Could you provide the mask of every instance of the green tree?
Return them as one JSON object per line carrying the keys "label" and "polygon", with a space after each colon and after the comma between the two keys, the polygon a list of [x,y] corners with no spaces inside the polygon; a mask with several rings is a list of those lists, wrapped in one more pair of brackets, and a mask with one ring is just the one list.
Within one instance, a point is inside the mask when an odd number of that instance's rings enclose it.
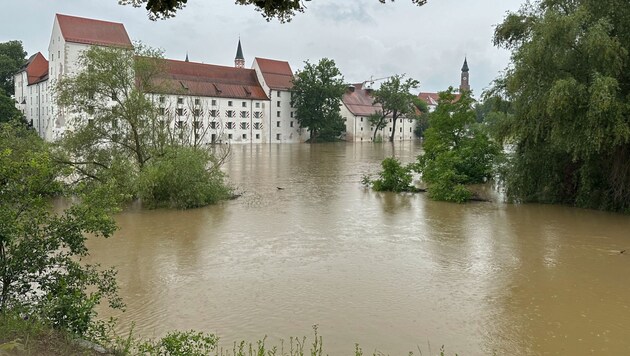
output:
{"label": "green tree", "polygon": [[304,69],[296,73],[291,91],[292,98],[291,103],[296,109],[297,120],[300,126],[309,130],[310,134],[310,142],[315,142],[319,140],[330,141],[341,135],[345,128],[343,120],[340,114],[340,101],[346,88],[342,75],[332,59],[322,58],[316,66],[306,61]]}
{"label": "green tree", "polygon": [[2,88],[0,88],[0,123],[4,122],[8,122],[14,120],[24,120],[22,113],[17,109],[15,105],[15,101],[10,97],[6,95],[6,94]]}
{"label": "green tree", "polygon": [[25,58],[27,54],[24,50],[21,41],[11,41],[0,43],[0,88],[9,96],[14,95],[14,74],[16,74],[25,63]]}
{"label": "green tree", "polygon": [[512,64],[494,89],[512,103],[514,115],[508,122],[508,134],[515,146],[505,178],[508,195],[512,200],[570,204],[583,207],[630,212],[630,36],[630,8],[625,0],[543,0],[514,13],[508,14],[503,23],[497,26],[494,39],[495,44],[512,50]]}
{"label": "green tree", "polygon": [[[269,21],[275,17],[281,22],[287,22],[291,20],[295,14],[303,12],[306,8],[302,0],[235,0],[236,4],[251,6],[252,5]],[[126,5],[132,5],[135,7],[145,6],[151,19],[163,19],[172,17],[187,4],[188,0],[118,0],[119,4]],[[412,3],[421,6],[426,4],[427,0],[411,0]],[[386,3],[386,0],[377,0],[381,3]],[[389,1],[394,2],[394,0]]]}
{"label": "green tree", "polygon": [[[173,128],[167,117],[160,115],[154,95],[165,91],[172,93],[174,89],[164,85],[164,63],[160,52],[137,44],[134,50],[109,47],[92,47],[81,55],[79,63],[83,70],[76,75],[63,78],[56,87],[57,99],[60,106],[69,111],[68,119],[73,130],[65,135],[58,154],[59,161],[72,167],[79,179],[103,184],[109,182],[115,184],[118,191],[126,193],[129,198],[140,197],[152,184],[159,185],[163,182],[147,182],[148,177],[157,179],[161,176],[144,172],[149,165],[165,164],[164,159],[178,160],[187,156],[169,154],[179,148],[191,146],[198,150],[207,149],[198,144],[197,139],[183,140],[179,136],[189,138],[195,137]],[[199,166],[209,172],[206,176],[195,175],[199,180],[187,182],[198,186],[187,187],[193,191],[198,191],[209,184],[216,184],[216,177],[224,178],[219,171],[220,161],[207,152],[200,155],[205,161],[194,161],[195,165],[188,166],[173,162],[183,175],[189,174],[194,175]],[[225,197],[224,193],[211,199],[207,195],[199,195],[194,203],[179,189],[182,185],[170,185],[171,195],[153,195],[152,197],[168,197],[168,201],[163,203],[170,206],[187,207],[204,205]],[[148,199],[148,206],[162,206],[160,202]],[[174,203],[172,197],[182,197],[185,201]],[[139,176],[143,177],[142,185],[137,181]],[[224,186],[222,190],[215,190],[221,193],[229,188]]]}
{"label": "green tree", "polygon": [[377,179],[373,180],[368,177],[364,177],[363,182],[366,185],[371,185],[375,191],[408,192],[412,192],[417,190],[412,184],[412,165],[403,166],[395,157],[388,157],[381,162],[382,170]]}
{"label": "green tree", "polygon": [[416,107],[414,104],[414,99],[416,96],[410,93],[411,89],[416,88],[420,82],[411,78],[404,80],[404,76],[400,75],[395,75],[382,84],[380,88],[374,92],[374,104],[381,104],[382,110],[380,118],[374,118],[370,117],[370,121],[375,127],[373,140],[376,140],[377,128],[384,127],[384,122],[386,118],[391,116],[393,126],[389,141],[393,142],[396,131],[396,125],[399,118],[404,117],[411,118],[416,116]]}
{"label": "green tree", "polygon": [[[96,265],[85,265],[80,260],[89,254],[85,244],[87,234],[108,238],[115,231],[115,224],[111,216],[114,211],[116,194],[107,185],[87,191],[80,185],[72,187],[63,184],[62,170],[53,160],[44,142],[31,130],[18,123],[0,123],[0,314],[22,312],[43,319],[47,324],[79,334],[85,333],[95,322],[95,307],[104,299],[109,300],[111,307],[122,307],[121,301],[116,294],[117,289],[114,270],[104,270]],[[60,195],[78,197],[79,200],[61,212],[54,212],[51,205],[51,197]]]}
{"label": "green tree", "polygon": [[417,169],[422,175],[422,179],[426,183],[429,195],[432,199],[459,202],[463,202],[469,199],[473,194],[464,185],[483,182],[492,177],[492,165],[500,150],[499,145],[491,141],[476,122],[476,115],[472,107],[474,102],[469,91],[465,91],[458,99],[451,86],[446,92],[441,92],[436,110],[429,117],[429,127],[425,132],[425,139],[423,144],[424,154],[418,157]]}
{"label": "green tree", "polygon": [[418,97],[414,96],[413,100],[413,104],[415,107],[415,114],[416,126],[414,130],[414,134],[419,138],[424,138],[424,133],[429,126],[429,122],[428,118],[430,113],[429,114],[429,109],[427,103],[422,100]]}
{"label": "green tree", "polygon": [[138,178],[139,196],[145,205],[152,207],[163,207],[184,209],[197,207],[206,205],[230,198],[233,192],[224,183],[224,176],[220,169],[207,169],[208,162],[218,165],[214,157],[204,150],[198,150],[191,147],[170,147],[165,154],[150,161]]}

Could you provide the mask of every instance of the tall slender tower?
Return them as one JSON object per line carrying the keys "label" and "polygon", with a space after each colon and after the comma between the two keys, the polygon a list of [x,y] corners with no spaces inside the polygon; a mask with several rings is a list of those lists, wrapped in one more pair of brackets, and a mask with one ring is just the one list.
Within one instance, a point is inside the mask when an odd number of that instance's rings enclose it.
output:
{"label": "tall slender tower", "polygon": [[465,58],[462,69],[461,70],[461,75],[460,92],[466,91],[470,91],[469,74],[469,69],[467,61],[467,58]]}
{"label": "tall slender tower", "polygon": [[245,60],[244,58],[240,40],[240,38],[239,38],[237,50],[235,60],[235,67],[238,68],[244,68],[245,64]]}

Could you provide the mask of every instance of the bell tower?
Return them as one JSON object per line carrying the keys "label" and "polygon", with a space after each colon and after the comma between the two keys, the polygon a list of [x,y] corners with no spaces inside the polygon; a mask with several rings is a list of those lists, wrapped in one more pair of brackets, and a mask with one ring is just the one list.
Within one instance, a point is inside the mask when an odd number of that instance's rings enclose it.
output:
{"label": "bell tower", "polygon": [[461,68],[461,73],[460,92],[466,91],[470,91],[469,73],[469,69],[467,61],[467,58],[465,58],[462,69]]}
{"label": "bell tower", "polygon": [[239,38],[237,50],[235,60],[235,67],[238,68],[244,68],[245,64],[245,60],[243,54],[240,38]]}

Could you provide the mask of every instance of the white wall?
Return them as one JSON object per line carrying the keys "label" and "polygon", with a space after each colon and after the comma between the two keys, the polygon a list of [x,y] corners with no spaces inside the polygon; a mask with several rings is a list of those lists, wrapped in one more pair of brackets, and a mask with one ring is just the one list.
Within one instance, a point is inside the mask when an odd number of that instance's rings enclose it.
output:
{"label": "white wall", "polygon": [[195,115],[194,110],[199,110],[197,120],[199,124],[197,131],[201,142],[207,144],[212,143],[213,139],[215,143],[266,143],[270,141],[267,135],[267,109],[270,101],[260,100],[174,95],[160,95],[154,94],[152,97],[157,107],[164,110],[163,118],[176,133],[179,125],[185,126],[188,131],[194,127]]}

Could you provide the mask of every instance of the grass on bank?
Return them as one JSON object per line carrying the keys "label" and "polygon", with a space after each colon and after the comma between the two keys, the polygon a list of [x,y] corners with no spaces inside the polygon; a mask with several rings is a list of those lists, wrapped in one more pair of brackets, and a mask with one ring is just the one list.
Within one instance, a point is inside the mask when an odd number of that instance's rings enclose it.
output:
{"label": "grass on bank", "polygon": [[[159,339],[141,339],[134,336],[133,331],[123,337],[110,334],[106,337],[100,337],[97,344],[79,338],[65,331],[54,329],[32,318],[26,318],[16,315],[0,315],[0,356],[11,355],[40,355],[44,356],[63,355],[112,355],[116,356],[137,355],[162,356],[300,356],[308,355],[313,356],[329,355],[324,351],[323,337],[318,334],[317,326],[313,326],[314,334],[313,339],[292,337],[286,342],[282,339],[279,345],[267,345],[266,337],[255,342],[235,342],[231,348],[219,347],[219,339],[216,335],[193,331],[174,331]],[[361,356],[365,355],[382,356],[387,354],[377,351],[367,353],[356,343],[353,356]],[[419,346],[416,352],[410,351],[408,355],[425,355]],[[443,345],[438,351],[437,355],[444,356],[446,353]],[[426,355],[434,355],[429,344]]]}

